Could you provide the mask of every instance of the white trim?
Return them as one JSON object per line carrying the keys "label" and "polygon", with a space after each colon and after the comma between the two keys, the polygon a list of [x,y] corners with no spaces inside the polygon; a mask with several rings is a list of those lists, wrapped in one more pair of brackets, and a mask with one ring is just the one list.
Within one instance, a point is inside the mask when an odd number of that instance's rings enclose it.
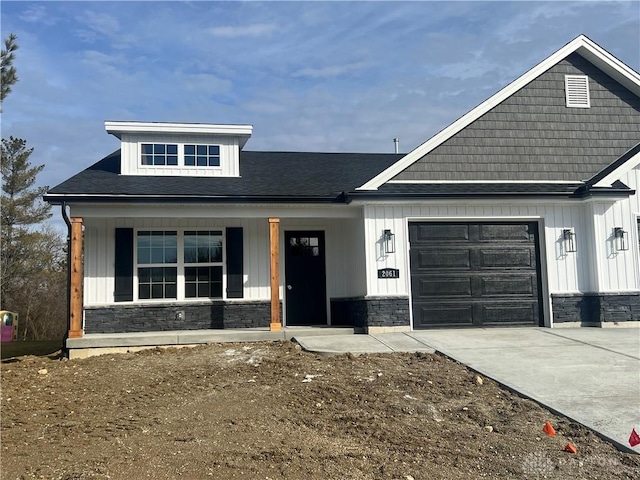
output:
{"label": "white trim", "polygon": [[640,164],[640,152],[639,152],[610,173],[601,180],[597,182],[594,186],[597,187],[609,187],[617,180],[618,180]]}
{"label": "white trim", "polygon": [[505,100],[572,53],[576,52],[595,65],[637,95],[640,95],[640,75],[582,34],[576,38],[492,96],[402,158],[394,164],[361,186],[356,190],[377,190],[380,186],[393,178],[428,153],[459,132],[493,108]]}
{"label": "white trim", "polygon": [[151,133],[157,134],[158,133],[165,134],[169,133],[186,134],[222,135],[242,137],[247,137],[242,144],[252,135],[253,125],[204,124],[206,123],[180,123],[120,121],[105,121],[105,129],[108,133],[113,135],[120,139],[123,133],[142,133],[146,134]]}
{"label": "white trim", "polygon": [[539,181],[531,180],[533,181],[523,180],[459,180],[461,181],[453,180],[391,180],[385,183],[392,184],[561,184],[582,185],[584,182],[568,181]]}

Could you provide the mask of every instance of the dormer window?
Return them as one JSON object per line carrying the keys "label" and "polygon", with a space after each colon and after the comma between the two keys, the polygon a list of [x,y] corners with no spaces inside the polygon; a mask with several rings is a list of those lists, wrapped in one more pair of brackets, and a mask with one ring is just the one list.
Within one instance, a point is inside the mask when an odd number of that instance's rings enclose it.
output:
{"label": "dormer window", "polygon": [[153,144],[143,143],[141,146],[141,165],[161,165],[178,166],[178,144]]}
{"label": "dormer window", "polygon": [[218,177],[240,177],[240,152],[251,135],[252,131],[251,125],[228,125],[193,123],[131,122],[115,122],[109,121],[105,123],[106,131],[121,140],[121,160],[120,171],[121,175],[166,176]]}
{"label": "dormer window", "polygon": [[140,164],[143,166],[174,166],[197,167],[220,167],[221,163],[220,152],[220,145],[194,144],[162,144],[140,143]]}
{"label": "dormer window", "polygon": [[220,167],[220,145],[214,145],[184,144],[184,166],[201,166]]}

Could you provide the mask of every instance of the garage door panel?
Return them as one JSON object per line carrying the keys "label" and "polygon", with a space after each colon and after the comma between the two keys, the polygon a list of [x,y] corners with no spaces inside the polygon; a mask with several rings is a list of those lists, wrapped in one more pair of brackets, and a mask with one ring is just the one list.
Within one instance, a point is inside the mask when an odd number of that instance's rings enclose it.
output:
{"label": "garage door panel", "polygon": [[478,237],[480,241],[488,242],[513,241],[519,241],[526,242],[530,241],[530,236],[529,229],[527,224],[512,224],[492,225],[478,224],[479,233]]}
{"label": "garage door panel", "polygon": [[428,297],[457,296],[461,296],[470,297],[472,294],[471,278],[449,277],[438,277],[431,279],[426,279],[422,278],[417,280],[419,287],[417,293],[420,298]]}
{"label": "garage door panel", "polygon": [[431,326],[463,326],[539,324],[541,312],[538,254],[538,228],[536,222],[518,223],[498,222],[494,223],[486,222],[458,224],[411,222],[409,226],[412,311],[415,328],[427,328]]}
{"label": "garage door panel", "polygon": [[485,297],[490,296],[521,296],[537,298],[536,280],[534,277],[508,276],[504,276],[481,277],[477,279],[478,286],[475,290],[479,296]]}
{"label": "garage door panel", "polygon": [[528,304],[517,303],[519,304],[486,304],[482,306],[483,325],[493,324],[495,325],[504,324],[528,324],[535,323],[538,315],[536,303],[532,302]]}
{"label": "garage door panel", "polygon": [[414,327],[418,328],[422,327],[439,326],[473,326],[473,317],[472,306],[468,305],[464,306],[452,304],[450,305],[442,305],[438,307],[430,306],[420,306],[414,309]]}
{"label": "garage door panel", "polygon": [[418,270],[423,269],[433,269],[452,268],[468,270],[471,266],[470,251],[465,249],[456,250],[428,249],[424,249],[416,252],[417,257],[417,261],[415,266]]}
{"label": "garage door panel", "polygon": [[416,243],[420,242],[429,243],[441,243],[444,241],[469,241],[469,225],[451,224],[418,224],[410,233],[410,243]]}
{"label": "garage door panel", "polygon": [[535,251],[530,248],[526,249],[480,249],[479,254],[481,268],[498,268],[502,269],[507,268],[534,268],[536,263],[532,260],[535,258]]}

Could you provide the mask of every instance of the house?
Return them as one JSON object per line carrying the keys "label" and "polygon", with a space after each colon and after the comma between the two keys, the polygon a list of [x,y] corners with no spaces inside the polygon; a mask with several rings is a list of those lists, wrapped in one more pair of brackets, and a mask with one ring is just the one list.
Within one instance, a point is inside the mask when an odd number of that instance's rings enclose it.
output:
{"label": "house", "polygon": [[581,35],[408,154],[257,152],[244,149],[253,131],[250,125],[119,122],[105,122],[107,132],[121,139],[121,148],[49,191],[44,198],[70,215],[72,262],[70,340],[92,333],[267,327],[273,330],[296,325],[351,325],[370,331],[473,326],[640,325],[640,255],[638,247],[640,160],[640,75],[586,37]]}

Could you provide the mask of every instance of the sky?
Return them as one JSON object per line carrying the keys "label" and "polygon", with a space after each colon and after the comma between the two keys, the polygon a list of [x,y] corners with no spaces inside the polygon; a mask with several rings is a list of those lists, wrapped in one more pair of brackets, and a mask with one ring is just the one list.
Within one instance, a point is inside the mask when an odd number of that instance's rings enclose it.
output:
{"label": "sky", "polygon": [[23,137],[34,150],[31,160],[34,165],[46,165],[37,182],[53,187],[120,147],[117,139],[105,133],[104,120],[191,122],[254,125],[253,134],[245,150],[352,152],[394,152],[393,138],[399,138],[401,152],[409,152],[580,34],[584,34],[638,72],[640,68],[640,1],[519,2],[497,1],[256,2],[252,1],[36,2],[3,0],[0,5],[2,39],[16,33],[19,46],[15,62],[19,80],[2,105],[1,123],[2,137]]}

